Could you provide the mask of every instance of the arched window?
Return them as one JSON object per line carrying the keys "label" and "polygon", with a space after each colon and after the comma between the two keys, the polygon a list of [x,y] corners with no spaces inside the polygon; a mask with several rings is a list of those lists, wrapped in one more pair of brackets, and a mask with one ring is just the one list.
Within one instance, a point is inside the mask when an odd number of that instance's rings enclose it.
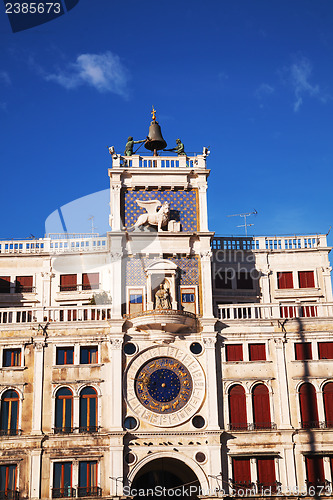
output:
{"label": "arched window", "polygon": [[71,390],[67,388],[62,388],[57,391],[56,398],[55,430],[56,433],[68,433],[72,432],[72,424],[73,402],[73,395]]}
{"label": "arched window", "polygon": [[19,406],[19,396],[17,392],[13,390],[6,390],[1,399],[1,435],[17,435],[18,431],[18,420],[19,414],[18,410]]}
{"label": "arched window", "polygon": [[254,429],[264,429],[271,428],[271,418],[270,409],[269,392],[267,388],[264,384],[258,384],[254,387],[252,395],[253,407],[253,411]]}
{"label": "arched window", "polygon": [[325,415],[326,427],[331,428],[333,427],[333,382],[329,382],[324,385],[323,390],[324,405],[325,411]]}
{"label": "arched window", "polygon": [[314,387],[311,383],[306,382],[301,385],[299,392],[300,405],[301,419],[301,427],[306,429],[311,428],[315,428],[319,427],[319,420],[318,415],[317,404],[316,391]]}
{"label": "arched window", "polygon": [[80,396],[80,432],[97,432],[97,393],[95,389],[91,387],[86,387],[81,391]]}
{"label": "arched window", "polygon": [[229,412],[230,430],[238,430],[247,429],[246,399],[245,392],[244,388],[240,385],[235,385],[230,388],[229,393]]}

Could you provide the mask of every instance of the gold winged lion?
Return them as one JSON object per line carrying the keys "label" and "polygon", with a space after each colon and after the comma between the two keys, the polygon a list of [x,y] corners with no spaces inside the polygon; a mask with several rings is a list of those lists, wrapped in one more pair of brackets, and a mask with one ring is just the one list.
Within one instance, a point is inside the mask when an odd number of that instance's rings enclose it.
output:
{"label": "gold winged lion", "polygon": [[[141,214],[138,218],[135,224],[127,230],[132,230],[135,228],[146,224],[158,227],[158,231],[162,231],[162,227],[166,225],[169,222],[170,208],[169,204],[166,200],[163,204],[158,200],[150,200],[144,201],[140,200],[136,200],[136,203],[147,211],[147,213]],[[159,206],[161,208],[158,210]]]}

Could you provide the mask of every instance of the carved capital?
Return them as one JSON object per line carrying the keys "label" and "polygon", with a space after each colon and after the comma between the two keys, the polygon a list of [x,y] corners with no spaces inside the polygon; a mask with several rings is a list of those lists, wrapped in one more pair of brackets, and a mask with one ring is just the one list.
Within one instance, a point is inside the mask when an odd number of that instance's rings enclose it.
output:
{"label": "carved capital", "polygon": [[205,184],[204,185],[200,185],[199,184],[198,189],[200,193],[205,193],[207,190],[207,185]]}
{"label": "carved capital", "polygon": [[332,267],[330,266],[326,266],[328,267],[322,267],[322,271],[323,275],[330,276],[332,269]]}
{"label": "carved capital", "polygon": [[110,339],[111,348],[115,350],[119,350],[122,349],[123,340],[121,339]]}
{"label": "carved capital", "polygon": [[207,251],[200,252],[200,258],[203,260],[207,260],[207,261],[211,259],[212,255],[212,251],[211,250],[207,250]]}
{"label": "carved capital", "polygon": [[283,347],[283,345],[286,341],[286,339],[285,338],[277,337],[279,338],[274,338],[274,340],[276,347],[281,348]]}
{"label": "carved capital", "polygon": [[34,342],[33,345],[34,349],[38,352],[42,352],[45,345],[45,343],[43,342]]}
{"label": "carved capital", "polygon": [[214,348],[215,345],[217,340],[216,337],[204,337],[203,340],[203,342],[206,348]]}
{"label": "carved capital", "polygon": [[121,259],[123,255],[123,252],[111,252],[110,257],[111,255],[111,262],[113,262],[117,261]]}

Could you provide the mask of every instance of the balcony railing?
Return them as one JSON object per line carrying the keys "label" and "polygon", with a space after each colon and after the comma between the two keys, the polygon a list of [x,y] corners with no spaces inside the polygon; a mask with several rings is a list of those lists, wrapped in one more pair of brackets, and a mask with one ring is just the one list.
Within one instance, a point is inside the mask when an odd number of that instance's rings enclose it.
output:
{"label": "balcony railing", "polygon": [[0,432],[0,436],[16,436],[21,434],[21,430],[19,429],[1,429]]}
{"label": "balcony railing", "polygon": [[281,483],[277,481],[269,482],[262,482],[258,481],[254,482],[250,481],[238,481],[230,480],[230,485],[231,487],[230,494],[234,496],[249,497],[257,495],[261,495],[268,496],[276,494],[279,487],[281,487]]}
{"label": "balcony railing", "polygon": [[102,489],[99,487],[78,487],[78,497],[97,497],[102,496]]}
{"label": "balcony railing", "polygon": [[112,168],[159,168],[163,169],[176,168],[189,168],[191,169],[206,168],[206,158],[209,153],[205,147],[202,154],[192,153],[188,153],[185,155],[172,155],[169,153],[159,153],[159,156],[153,156],[146,153],[143,155],[133,155],[129,157],[116,154],[112,155]]}
{"label": "balcony railing", "polygon": [[52,488],[52,498],[71,498],[76,497],[76,491],[74,488],[68,487],[64,487],[66,488]]}
{"label": "balcony railing", "polygon": [[300,249],[306,249],[323,248],[327,247],[326,235],[319,234],[315,235],[304,235],[284,236],[240,237],[219,237],[217,236],[212,239],[212,250],[219,251],[236,251],[234,250],[243,251],[262,250],[264,249],[272,251],[276,250],[281,251]]}
{"label": "balcony railing", "polygon": [[107,237],[102,237],[91,234],[86,236],[71,234],[68,239],[64,233],[63,236],[56,239],[50,238],[41,238],[38,240],[10,240],[0,241],[0,254],[44,254],[53,253],[57,254],[66,253],[70,253],[97,252],[106,251],[108,246],[107,241]]}
{"label": "balcony railing", "polygon": [[333,314],[333,303],[304,303],[299,304],[293,303],[272,303],[268,304],[252,303],[226,304],[218,304],[219,318],[223,321],[246,320],[262,320],[302,318],[325,317],[331,317]]}
{"label": "balcony railing", "polygon": [[0,490],[0,500],[19,500],[19,491],[17,490],[12,490],[8,489],[6,490]]}
{"label": "balcony railing", "polygon": [[333,421],[304,421],[299,424],[302,429],[329,429],[333,428]]}
{"label": "balcony railing", "polygon": [[84,290],[82,291],[98,290],[100,285],[91,283],[91,284],[62,285],[59,285],[59,291],[62,292],[75,291],[79,291]]}
{"label": "balcony railing", "polygon": [[98,426],[87,426],[85,427],[78,427],[79,433],[94,433],[98,432],[99,429]]}
{"label": "balcony railing", "polygon": [[276,423],[272,422],[262,422],[260,423],[229,423],[227,426],[228,430],[237,432],[238,431],[248,431],[267,430],[274,430],[278,429]]}
{"label": "balcony railing", "polygon": [[55,427],[54,430],[54,434],[68,434],[73,433],[74,429],[74,427]]}
{"label": "balcony railing", "polygon": [[110,305],[91,305],[87,306],[65,307],[26,308],[0,308],[0,325],[13,324],[37,323],[46,322],[73,322],[96,321],[105,321],[111,319],[111,309]]}

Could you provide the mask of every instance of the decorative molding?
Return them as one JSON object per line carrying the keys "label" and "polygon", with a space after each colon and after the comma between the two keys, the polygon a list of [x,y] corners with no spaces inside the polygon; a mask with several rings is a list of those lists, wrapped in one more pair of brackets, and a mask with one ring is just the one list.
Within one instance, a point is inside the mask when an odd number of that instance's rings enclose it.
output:
{"label": "decorative molding", "polygon": [[123,339],[110,339],[111,348],[115,350],[119,350],[122,349],[123,341]]}

